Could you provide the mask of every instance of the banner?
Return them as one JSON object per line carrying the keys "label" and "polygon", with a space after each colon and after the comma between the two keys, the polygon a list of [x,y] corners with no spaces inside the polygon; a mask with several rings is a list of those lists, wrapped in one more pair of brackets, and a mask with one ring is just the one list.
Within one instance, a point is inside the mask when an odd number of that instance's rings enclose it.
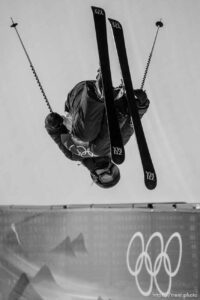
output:
{"label": "banner", "polygon": [[52,207],[40,208],[0,207],[0,300],[92,300],[117,300],[150,299],[168,298],[173,299],[200,299],[200,259],[199,255],[200,245],[200,214],[198,210],[173,211],[169,210],[157,210],[126,208],[96,208],[68,209]]}

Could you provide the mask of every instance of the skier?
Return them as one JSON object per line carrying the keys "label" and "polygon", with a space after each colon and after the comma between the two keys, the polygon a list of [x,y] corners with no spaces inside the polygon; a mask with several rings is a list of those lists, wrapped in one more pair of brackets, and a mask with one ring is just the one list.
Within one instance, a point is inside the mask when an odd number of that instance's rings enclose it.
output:
{"label": "skier", "polygon": [[[118,183],[120,179],[120,172],[118,167],[111,161],[110,152],[110,144],[104,100],[102,78],[100,69],[99,69],[95,80],[89,80],[78,83],[68,94],[64,109],[65,111],[65,117],[53,112],[49,113],[45,120],[45,127],[50,136],[58,145],[67,158],[76,161],[80,161],[90,172],[92,180],[99,186],[103,188],[107,188],[112,187]],[[126,104],[126,94],[123,85],[113,89],[114,97],[114,103],[124,146],[128,142],[134,131],[133,125]],[[140,117],[142,117],[149,107],[149,100],[146,95],[145,91],[139,89],[134,91],[136,98],[136,103]]]}

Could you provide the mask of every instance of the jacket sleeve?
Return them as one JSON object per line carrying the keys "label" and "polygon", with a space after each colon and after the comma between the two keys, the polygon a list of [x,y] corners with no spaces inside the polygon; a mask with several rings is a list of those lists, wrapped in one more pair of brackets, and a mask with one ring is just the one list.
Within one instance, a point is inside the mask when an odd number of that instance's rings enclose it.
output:
{"label": "jacket sleeve", "polygon": [[49,129],[51,128],[45,127],[48,133],[58,146],[60,149],[68,159],[75,161],[80,161],[82,160],[81,157],[78,156],[73,153],[68,149],[65,146],[62,142],[61,138],[61,134],[59,130],[59,132],[54,130]]}

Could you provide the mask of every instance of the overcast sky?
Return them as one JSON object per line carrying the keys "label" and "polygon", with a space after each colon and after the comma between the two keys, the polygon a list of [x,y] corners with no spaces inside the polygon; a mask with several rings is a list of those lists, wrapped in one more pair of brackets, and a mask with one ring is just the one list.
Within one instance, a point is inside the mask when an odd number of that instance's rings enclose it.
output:
{"label": "overcast sky", "polygon": [[[200,144],[199,140],[200,120],[199,116],[200,106],[200,37],[200,4],[199,0],[90,0],[33,0],[1,0],[0,5],[0,129],[0,204],[23,204],[27,205],[40,204],[48,205],[52,204],[85,203],[150,202],[182,201],[189,202],[199,202],[200,190],[199,180],[200,176]],[[62,114],[67,94],[74,85],[80,81],[95,78],[98,62],[97,47],[91,5],[104,8],[108,17],[119,20],[123,24],[129,61],[134,87],[139,89],[156,30],[155,22],[161,18],[165,26],[160,31],[145,87],[151,103],[148,113],[144,117],[142,122],[152,158],[157,173],[158,181],[157,189],[150,191],[144,186],[142,168],[134,135],[126,149],[126,162],[120,167],[122,180],[117,187],[109,190],[103,190],[93,184],[86,169],[66,159],[54,142],[49,137],[44,128],[44,120],[48,110],[30,69],[29,64],[14,30],[10,28],[10,16],[19,24],[18,29],[48,97],[53,109]],[[120,83],[120,71],[110,27],[107,23],[113,82],[115,86]]]}

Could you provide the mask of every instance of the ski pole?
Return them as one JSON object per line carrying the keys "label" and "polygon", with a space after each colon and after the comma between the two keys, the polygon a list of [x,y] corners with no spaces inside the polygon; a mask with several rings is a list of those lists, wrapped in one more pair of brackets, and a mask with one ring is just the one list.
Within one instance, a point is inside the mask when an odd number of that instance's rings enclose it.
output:
{"label": "ski pole", "polygon": [[43,88],[38,76],[34,67],[26,49],[22,40],[18,31],[16,27],[17,27],[18,23],[15,23],[11,17],[12,25],[10,27],[14,28],[16,32],[20,42],[22,46],[28,60],[30,64],[30,67],[33,73],[37,83],[38,84],[44,99],[50,112],[54,112],[53,111],[49,102]]}
{"label": "ski pole", "polygon": [[158,34],[160,28],[163,27],[163,24],[161,20],[159,22],[158,20],[155,24],[157,27],[157,29],[153,44],[151,51],[149,55],[147,63],[144,74],[143,79],[141,84],[141,88],[139,89],[143,89],[144,85],[147,75],[150,64],[152,57],[154,49]]}

